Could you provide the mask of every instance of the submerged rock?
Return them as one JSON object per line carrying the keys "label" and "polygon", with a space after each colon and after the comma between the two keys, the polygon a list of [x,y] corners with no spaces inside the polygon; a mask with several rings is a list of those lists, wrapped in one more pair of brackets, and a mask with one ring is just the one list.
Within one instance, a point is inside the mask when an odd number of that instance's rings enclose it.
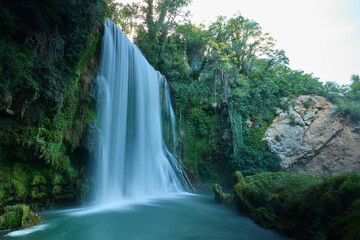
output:
{"label": "submerged rock", "polygon": [[35,213],[30,211],[30,207],[24,204],[17,204],[19,205],[7,206],[4,208],[4,212],[0,217],[0,229],[21,229],[32,226],[36,225],[42,221],[43,217]]}
{"label": "submerged rock", "polygon": [[214,191],[215,195],[214,199],[218,202],[221,203],[228,203],[232,202],[232,200],[230,194],[225,193],[222,191],[222,187],[218,184],[214,184],[212,187],[213,191]]}

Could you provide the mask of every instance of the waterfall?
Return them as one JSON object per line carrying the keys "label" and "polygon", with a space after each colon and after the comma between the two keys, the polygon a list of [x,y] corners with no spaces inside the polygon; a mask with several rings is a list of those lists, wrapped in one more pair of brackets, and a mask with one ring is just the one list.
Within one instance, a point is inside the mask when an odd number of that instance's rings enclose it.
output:
{"label": "waterfall", "polygon": [[164,136],[166,139],[165,143],[166,141],[174,154],[177,150],[176,148],[177,144],[176,137],[176,126],[175,128],[176,122],[175,115],[172,107],[170,89],[166,80],[164,76],[162,79],[162,86],[161,90],[163,102],[162,106],[163,128],[165,132]]}
{"label": "waterfall", "polygon": [[[138,48],[130,42],[117,26],[108,19],[105,24],[99,73],[97,79],[101,89],[100,112],[100,138],[98,170],[96,182],[96,196],[98,204],[110,204],[125,200],[142,199],[171,192],[180,192],[184,191],[180,176],[181,168],[178,162],[167,149],[163,139],[161,116],[162,111],[170,111],[164,115],[169,115],[172,120],[171,127],[174,132],[174,115],[171,105],[167,84],[165,78],[149,64]],[[160,94],[161,88],[166,94]],[[172,138],[175,142],[175,132]]]}

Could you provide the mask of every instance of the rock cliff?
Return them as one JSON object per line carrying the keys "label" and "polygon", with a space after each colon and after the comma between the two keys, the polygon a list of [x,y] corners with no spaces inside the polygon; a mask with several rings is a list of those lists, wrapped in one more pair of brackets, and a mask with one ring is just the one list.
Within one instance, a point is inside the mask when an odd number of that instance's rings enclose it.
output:
{"label": "rock cliff", "polygon": [[274,120],[267,130],[265,137],[268,141],[269,148],[280,156],[282,160],[281,165],[285,170],[324,177],[338,174],[344,172],[360,172],[360,123],[352,123],[336,114],[336,107],[323,97],[317,96],[302,95],[294,99],[290,100],[290,106],[287,110],[277,109],[278,116]]}
{"label": "rock cliff", "polygon": [[[20,0],[16,1],[2,1],[0,5],[0,198],[0,215],[6,220],[7,210],[19,204],[28,204],[32,211],[78,203],[83,201],[91,183],[88,176],[88,160],[93,152],[95,142],[97,117],[96,106],[96,86],[95,79],[101,44],[103,23],[106,9],[106,2],[99,0],[57,0],[51,1]],[[0,228],[10,228],[11,225],[0,223]],[[15,215],[10,211],[9,216]]]}

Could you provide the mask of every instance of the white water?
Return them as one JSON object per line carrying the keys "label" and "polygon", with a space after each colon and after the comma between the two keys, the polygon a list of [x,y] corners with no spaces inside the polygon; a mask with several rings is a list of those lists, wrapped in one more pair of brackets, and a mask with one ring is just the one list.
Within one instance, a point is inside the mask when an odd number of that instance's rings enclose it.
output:
{"label": "white water", "polygon": [[28,228],[21,230],[14,231],[9,233],[4,236],[6,237],[14,237],[25,236],[32,233],[39,231],[43,231],[47,229],[48,228],[50,224],[42,224],[40,225],[34,226],[30,228]]}
{"label": "white water", "polygon": [[[177,174],[173,168],[177,171],[181,171],[177,161],[166,148],[162,136],[160,88],[166,86],[164,77],[150,65],[137,47],[131,43],[116,25],[107,19],[105,26],[101,57],[100,70],[98,77],[102,98],[100,109],[100,144],[99,171],[97,175],[96,197],[98,205],[113,205],[122,201],[133,200],[139,200],[172,192],[180,192],[184,190]],[[173,119],[173,114],[168,94],[166,92],[164,100],[170,115]]]}

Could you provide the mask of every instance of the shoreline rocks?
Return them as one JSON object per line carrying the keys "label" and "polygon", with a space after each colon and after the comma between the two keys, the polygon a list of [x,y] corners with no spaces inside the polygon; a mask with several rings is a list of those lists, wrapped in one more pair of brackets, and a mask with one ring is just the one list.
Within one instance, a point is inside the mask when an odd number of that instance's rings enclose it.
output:
{"label": "shoreline rocks", "polygon": [[218,184],[214,184],[212,187],[213,192],[214,190],[215,196],[214,198],[217,202],[222,203],[230,203],[232,202],[232,198],[231,198],[230,194],[225,193],[222,191],[222,187]]}
{"label": "shoreline rocks", "polygon": [[4,207],[3,212],[3,213],[0,217],[0,229],[21,229],[33,226],[39,224],[42,220],[43,222],[43,217],[35,213],[30,211],[30,207],[28,205],[22,204],[16,204],[18,205],[8,206]]}

